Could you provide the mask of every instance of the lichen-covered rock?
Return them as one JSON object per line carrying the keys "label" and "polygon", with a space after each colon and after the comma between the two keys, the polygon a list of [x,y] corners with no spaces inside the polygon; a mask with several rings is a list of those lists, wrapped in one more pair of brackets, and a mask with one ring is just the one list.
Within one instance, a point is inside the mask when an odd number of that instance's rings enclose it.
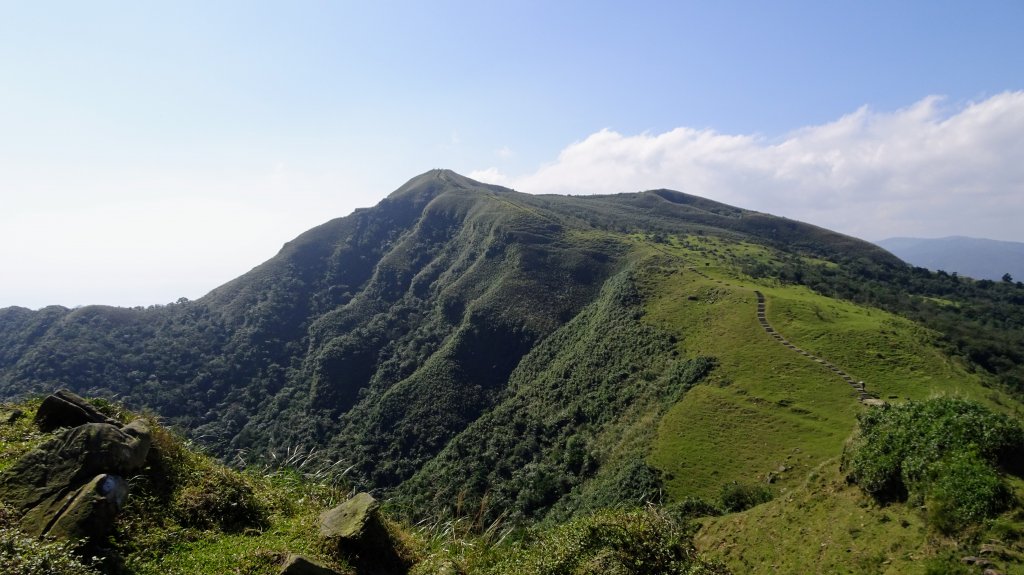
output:
{"label": "lichen-covered rock", "polygon": [[27,533],[37,536],[50,536],[60,539],[74,540],[83,539],[97,539],[111,532],[116,515],[123,509],[128,495],[128,485],[119,475],[101,474],[76,490],[65,493],[58,493],[32,508],[21,520],[21,524]]}
{"label": "lichen-covered rock", "polygon": [[369,493],[360,493],[320,516],[320,534],[325,538],[356,567],[357,573],[378,575],[401,574],[407,573],[411,562],[399,550],[379,514],[379,504]]}
{"label": "lichen-covered rock", "polygon": [[120,423],[105,416],[83,398],[66,389],[62,389],[45,398],[38,409],[34,421],[41,431],[47,432],[62,428],[72,428],[89,423],[107,423],[116,425]]}
{"label": "lichen-covered rock", "polygon": [[0,499],[21,513],[20,526],[31,535],[97,542],[110,532],[115,518],[124,506],[128,493],[128,486],[122,477],[143,467],[151,445],[151,433],[144,420],[137,420],[123,428],[107,423],[88,423],[68,430],[26,454],[0,476]]}
{"label": "lichen-covered rock", "polygon": [[281,570],[280,575],[340,575],[338,572],[300,555],[290,555]]}
{"label": "lichen-covered rock", "polygon": [[344,542],[359,542],[369,535],[377,533],[383,529],[378,516],[379,503],[369,494],[364,492],[356,495],[332,509],[320,515],[320,533],[323,537]]}
{"label": "lichen-covered rock", "polygon": [[23,513],[52,497],[74,491],[100,474],[126,476],[144,465],[150,446],[150,431],[142,420],[138,420],[122,429],[107,423],[90,423],[68,430],[59,436],[44,443],[24,456],[0,476],[0,499]]}

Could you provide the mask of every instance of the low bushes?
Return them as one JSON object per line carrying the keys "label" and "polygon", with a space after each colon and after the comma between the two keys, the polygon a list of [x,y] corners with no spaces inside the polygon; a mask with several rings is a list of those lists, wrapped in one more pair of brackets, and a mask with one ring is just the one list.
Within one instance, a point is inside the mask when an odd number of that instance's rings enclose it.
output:
{"label": "low bushes", "polygon": [[20,575],[96,575],[100,574],[90,564],[75,553],[75,545],[70,542],[47,541],[27,535],[17,528],[17,515],[13,509],[0,503],[0,573],[16,573]]}
{"label": "low bushes", "polygon": [[723,485],[720,496],[720,502],[723,510],[727,512],[737,512],[744,511],[762,503],[769,502],[772,498],[771,491],[764,485],[741,483],[734,481]]}
{"label": "low bushes", "polygon": [[942,398],[871,409],[860,416],[860,432],[848,445],[843,458],[843,467],[849,479],[881,502],[904,501],[926,506],[929,524],[943,532],[951,533],[1005,510],[1012,502],[1012,495],[1002,476],[1006,472],[1020,474],[1019,466],[1024,456],[1024,430],[1010,418],[990,411],[979,404],[959,399]]}
{"label": "low bushes", "polygon": [[699,557],[684,526],[674,521],[666,514],[653,507],[631,511],[607,510],[590,516],[578,518],[553,528],[542,531],[522,543],[523,549],[507,553],[507,558],[489,571],[493,575],[551,575],[572,573],[578,575],[619,574],[623,575],[718,574],[729,573],[723,566],[706,562]]}

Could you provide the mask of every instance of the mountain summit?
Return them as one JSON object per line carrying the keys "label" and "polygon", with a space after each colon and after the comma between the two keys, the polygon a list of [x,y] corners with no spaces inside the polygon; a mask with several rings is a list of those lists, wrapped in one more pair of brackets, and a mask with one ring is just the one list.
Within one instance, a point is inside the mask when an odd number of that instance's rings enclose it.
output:
{"label": "mountain summit", "polygon": [[[383,490],[411,517],[461,515],[474,508],[478,521],[556,521],[605,507],[712,497],[736,482],[769,481],[775,490],[796,489],[813,469],[836,458],[868,400],[923,398],[946,393],[1013,403],[985,385],[1024,389],[1019,357],[1024,310],[1013,285],[977,286],[908,266],[878,246],[817,227],[669,190],[598,196],[529,195],[471,180],[446,169],[416,176],[375,206],[321,224],[284,245],[275,257],[199,299],[145,309],[93,308],[0,309],[0,395],[8,397],[66,387],[83,395],[119,398],[131,406],[151,408],[216,454],[240,461],[273,461],[300,452],[362,487]],[[1002,308],[1000,324],[987,321],[995,301]]]}
{"label": "mountain summit", "polygon": [[449,170],[432,170],[410,180],[377,205],[325,223],[288,242],[275,257],[196,301],[143,310],[88,307],[72,310],[55,307],[35,312],[13,308],[0,312],[3,328],[0,365],[4,395],[44,390],[62,383],[83,394],[120,396],[132,404],[153,406],[222,453],[294,445],[328,445],[340,450],[373,485],[394,485],[408,478],[445,445],[506,395],[512,373],[529,352],[598,299],[607,281],[635,267],[643,235],[711,235],[806,253],[817,258],[864,257],[884,267],[900,264],[874,245],[815,227],[668,190],[609,196],[535,196],[477,182]]}

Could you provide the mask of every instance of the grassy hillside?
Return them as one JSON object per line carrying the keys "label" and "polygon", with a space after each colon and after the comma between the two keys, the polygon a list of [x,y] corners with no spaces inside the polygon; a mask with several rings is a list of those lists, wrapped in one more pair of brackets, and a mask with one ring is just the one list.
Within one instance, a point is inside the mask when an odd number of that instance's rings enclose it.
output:
{"label": "grassy hillside", "polygon": [[[132,480],[127,504],[99,555],[79,556],[73,542],[37,540],[22,533],[12,509],[0,503],[0,570],[21,575],[98,575],[105,572],[133,575],[218,575],[226,573],[277,575],[288,556],[299,554],[346,575],[377,572],[361,563],[358,555],[330,544],[318,535],[320,513],[345,500],[352,493],[347,485],[324,483],[325,476],[307,468],[307,454],[297,453],[275,471],[267,468],[231,469],[200,453],[149,416],[154,441],[144,467]],[[657,508],[636,508],[598,513],[556,527],[513,532],[499,524],[481,533],[460,522],[402,524],[385,515],[381,517],[393,549],[408,567],[399,571],[420,574],[447,572],[488,575],[579,573],[596,575],[610,571],[640,575],[660,573],[727,573],[721,566],[704,561],[692,546],[691,529]],[[40,433],[32,420],[41,401],[35,399],[15,404],[0,404],[5,413],[22,412],[14,421],[0,423],[0,473],[37,446],[61,432]],[[108,416],[125,422],[137,416],[106,400],[92,403]]]}
{"label": "grassy hillside", "polygon": [[[816,512],[861,518],[849,505],[879,513],[833,469],[867,409],[858,382],[877,400],[897,404],[940,397],[966,398],[1020,421],[1024,374],[1024,288],[1008,282],[976,282],[906,266],[878,247],[822,229],[666,190],[591,197],[529,196],[436,170],[413,179],[377,206],[327,223],[289,242],[276,257],[199,300],[143,309],[92,308],[0,309],[0,396],[13,397],[63,386],[154,410],[212,454],[264,466],[304,452],[307,465],[388,497],[392,516],[414,524],[452,527],[433,531],[426,555],[447,562],[458,546],[436,534],[457,532],[489,549],[497,532],[517,533],[522,544],[580,532],[582,520],[643,530],[663,520],[760,505],[745,513],[708,521],[699,541],[741,573],[770,554],[756,544],[741,552],[726,549],[761,523],[779,529],[797,513],[781,502],[804,501],[813,534],[824,536],[834,527],[811,520]],[[885,524],[878,537],[937,559],[950,545],[933,545],[929,527],[910,535]],[[492,565],[490,552],[456,559],[462,565]],[[808,557],[795,549],[785,571],[798,572]],[[275,537],[287,538],[308,519],[292,518]],[[948,538],[952,545],[977,542],[975,535]],[[650,504],[655,515],[628,516]],[[243,544],[219,537],[210,546]],[[764,299],[764,318],[758,318],[758,295]],[[248,479],[259,494],[261,478]]]}
{"label": "grassy hillside", "polygon": [[[980,556],[994,564],[999,572],[1010,574],[1024,573],[1024,553],[1019,544],[1024,530],[1024,517],[1019,510],[1004,514],[960,538],[945,536],[929,526],[920,508],[902,503],[881,506],[857,487],[848,483],[838,467],[838,459],[825,462],[805,477],[803,482],[785,495],[743,513],[704,519],[697,538],[697,546],[710,556],[721,559],[736,573],[761,573],[964,574],[981,573],[983,569],[964,564],[962,558]],[[1015,479],[1014,486],[1018,498],[1024,496],[1024,483]]]}
{"label": "grassy hillside", "polygon": [[687,231],[794,247],[825,258],[844,253],[890,267],[899,263],[877,247],[825,230],[666,190],[616,196],[573,197],[532,196],[478,183],[442,169],[416,177],[376,206],[318,226],[285,245],[276,257],[198,300],[133,310],[97,307],[0,310],[0,395],[7,397],[65,386],[84,394],[119,398],[132,406],[153,408],[216,453],[229,457],[240,451],[263,460],[286,447],[321,448],[327,461],[345,460],[351,476],[369,486],[395,486],[414,475],[460,433],[499,403],[524,357],[598,298],[606,281],[639,260],[632,233],[678,234]]}
{"label": "grassy hillside", "polygon": [[649,460],[669,476],[666,486],[674,496],[714,496],[722,483],[733,481],[760,481],[770,476],[780,490],[800,481],[824,460],[834,457],[851,430],[857,413],[863,409],[850,386],[821,364],[796,353],[767,336],[757,323],[755,289],[767,297],[767,315],[773,327],[802,349],[828,360],[865,383],[868,390],[884,400],[922,399],[936,395],[952,395],[1020,409],[1005,393],[983,386],[984,380],[936,347],[937,335],[910,321],[875,308],[870,308],[816,294],[804,287],[754,280],[726,263],[730,255],[772,259],[770,249],[746,244],[734,244],[703,238],[690,238],[669,244],[658,244],[659,251],[678,258],[678,263],[650,282],[649,321],[678,334],[680,348],[693,355],[714,355],[719,363],[710,380],[673,406],[662,422]]}
{"label": "grassy hillside", "polygon": [[[138,575],[161,574],[250,573],[254,575],[277,573],[288,552],[304,554],[345,570],[346,559],[330,556],[314,537],[318,513],[344,499],[349,491],[344,488],[310,480],[297,470],[233,470],[194,450],[186,441],[149,418],[154,442],[143,470],[130,479],[130,494],[108,546],[114,551],[110,556],[121,556],[126,572]],[[34,399],[5,407],[23,412],[13,423],[0,424],[0,472],[35,447],[61,432],[40,433],[32,420],[41,401]],[[61,556],[75,558],[74,553],[58,544],[26,542],[21,548],[10,546],[21,538],[13,521],[2,526],[1,558],[22,560],[27,565]],[[136,416],[107,401],[94,402],[106,415],[125,422]],[[116,560],[93,565],[97,572],[111,572]]]}

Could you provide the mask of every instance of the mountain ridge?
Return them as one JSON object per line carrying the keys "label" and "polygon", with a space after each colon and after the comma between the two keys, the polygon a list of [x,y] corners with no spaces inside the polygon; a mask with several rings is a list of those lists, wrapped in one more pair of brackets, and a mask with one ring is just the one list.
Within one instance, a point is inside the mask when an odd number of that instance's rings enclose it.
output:
{"label": "mountain ridge", "polygon": [[[878,246],[825,229],[668,190],[601,196],[535,196],[477,182],[446,170],[433,170],[408,181],[375,206],[326,222],[287,242],[274,257],[196,300],[146,308],[0,308],[0,396],[11,397],[65,387],[89,396],[118,397],[132,407],[153,409],[208,449],[229,460],[270,463],[298,450],[361,487],[390,494],[401,515],[415,522],[430,514],[455,518],[472,508],[480,521],[559,522],[579,513],[655,499],[667,504],[694,497],[712,498],[727,485],[767,481],[781,494],[801,487],[805,475],[837,455],[863,408],[856,392],[834,370],[853,375],[883,400],[924,399],[935,394],[959,394],[1003,410],[1019,409],[1012,394],[1024,390],[1021,355],[1024,299],[1014,284],[987,285],[911,267]],[[757,313],[760,292],[770,325],[808,355],[799,355],[767,335]]]}
{"label": "mountain ridge", "polygon": [[[396,339],[440,370],[434,378],[490,378],[467,358],[495,352],[476,348],[469,334],[486,333],[513,350],[508,359],[490,358],[498,383],[485,384],[466,417],[473,418],[489,405],[495,391],[528,348],[579,312],[631,250],[629,233],[711,232],[750,237],[777,244],[797,234],[805,238],[803,249],[817,250],[824,255],[846,252],[850,246],[884,266],[898,264],[872,245],[814,227],[667,190],[595,197],[533,196],[473,181],[448,170],[433,170],[410,180],[375,206],[323,223],[285,244],[276,256],[197,300],[139,312],[88,307],[62,312],[59,307],[28,315],[5,310],[0,314],[17,326],[31,318],[37,338],[49,332],[55,340],[85,324],[104,324],[128,330],[131,341],[106,342],[114,353],[146,358],[135,370],[100,363],[102,345],[81,343],[89,352],[55,372],[49,367],[33,373],[22,356],[9,352],[2,370],[6,377],[37,382],[20,388],[41,389],[58,377],[80,392],[135,397],[170,395],[158,403],[174,406],[168,416],[203,435],[220,438],[213,446],[216,450],[252,448],[251,436],[262,422],[267,425],[290,406],[305,404],[287,439],[305,444],[338,430],[338,415],[354,405],[357,389],[374,389],[373,379],[382,393],[411,374],[409,364],[376,370],[377,359]],[[145,347],[152,339],[154,321],[183,332],[194,341],[170,355]],[[405,314],[428,319],[436,333],[421,333],[394,319]],[[467,422],[460,419],[452,428],[438,421],[443,438]],[[250,417],[224,417],[240,407]],[[188,380],[173,365],[195,373]],[[7,344],[23,351],[24,340]],[[365,337],[352,339],[357,327]]]}

